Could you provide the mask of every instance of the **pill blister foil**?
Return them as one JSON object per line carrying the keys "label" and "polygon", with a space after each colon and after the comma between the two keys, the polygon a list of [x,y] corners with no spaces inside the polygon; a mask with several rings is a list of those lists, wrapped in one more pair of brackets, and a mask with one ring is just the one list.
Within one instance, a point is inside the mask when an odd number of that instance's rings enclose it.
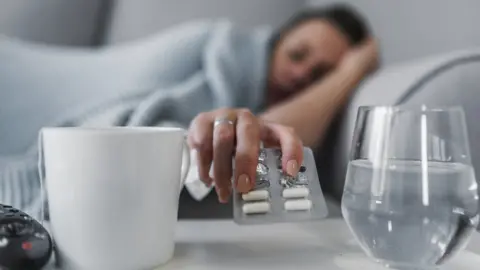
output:
{"label": "pill blister foil", "polygon": [[260,162],[257,164],[257,168],[256,170],[257,174],[263,176],[268,174],[269,168],[264,164]]}
{"label": "pill blister foil", "polygon": [[[323,219],[328,216],[328,212],[322,190],[320,184],[316,168],[313,152],[310,148],[304,148],[304,159],[296,177],[289,176],[283,171],[282,164],[282,154],[280,149],[273,149],[265,148],[260,150],[258,158],[258,164],[256,170],[256,181],[253,190],[268,190],[268,198],[261,202],[270,204],[270,208],[267,212],[251,214],[245,213],[243,209],[244,206],[250,206],[251,201],[246,201],[242,198],[242,194],[233,188],[233,202],[234,222],[241,225],[256,224],[263,224],[287,222],[297,222]],[[292,188],[307,188],[309,192],[305,193],[303,199],[311,202],[311,208],[304,211],[286,211],[286,202],[290,202],[298,198],[284,197],[283,192]]]}

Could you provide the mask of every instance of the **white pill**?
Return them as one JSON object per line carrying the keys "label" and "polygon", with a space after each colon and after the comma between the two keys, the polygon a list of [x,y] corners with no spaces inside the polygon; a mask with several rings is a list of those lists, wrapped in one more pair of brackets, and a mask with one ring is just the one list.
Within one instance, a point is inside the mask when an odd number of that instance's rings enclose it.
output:
{"label": "white pill", "polygon": [[242,195],[242,199],[246,201],[253,201],[264,200],[268,199],[269,196],[269,192],[266,190],[255,190]]}
{"label": "white pill", "polygon": [[284,206],[286,211],[295,211],[308,210],[312,208],[312,203],[310,200],[306,199],[302,199],[300,200],[289,200],[285,202]]}
{"label": "white pill", "polygon": [[266,213],[270,211],[270,203],[268,202],[256,202],[252,203],[247,203],[243,205],[242,209],[245,214],[253,214]]}
{"label": "white pill", "polygon": [[305,187],[296,187],[292,188],[288,188],[283,190],[282,195],[285,198],[303,198],[308,196],[309,194],[309,189]]}

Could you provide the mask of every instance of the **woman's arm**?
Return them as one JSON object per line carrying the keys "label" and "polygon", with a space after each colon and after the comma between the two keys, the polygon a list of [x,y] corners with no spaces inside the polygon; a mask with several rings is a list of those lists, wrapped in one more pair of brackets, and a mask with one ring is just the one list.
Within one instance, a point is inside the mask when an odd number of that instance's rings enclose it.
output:
{"label": "woman's arm", "polygon": [[314,84],[304,91],[296,96],[282,103],[272,107],[263,113],[259,115],[262,119],[294,128],[296,132],[302,140],[304,145],[313,147],[321,143],[332,120],[338,111],[348,99],[351,93],[366,75],[376,66],[377,52],[377,46],[375,41],[371,40],[348,54],[337,69],[332,72],[329,76]]}

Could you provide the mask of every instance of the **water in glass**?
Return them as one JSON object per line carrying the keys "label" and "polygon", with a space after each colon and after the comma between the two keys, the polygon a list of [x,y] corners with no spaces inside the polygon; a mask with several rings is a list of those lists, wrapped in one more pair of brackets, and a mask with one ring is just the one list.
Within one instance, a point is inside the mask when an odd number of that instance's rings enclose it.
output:
{"label": "water in glass", "polygon": [[[432,129],[419,128],[418,137],[425,137],[415,140],[411,134],[415,129],[411,128],[402,132],[391,127],[405,126],[405,117],[397,117],[400,111],[394,110],[387,115],[391,120],[388,127],[372,132],[368,136],[365,128],[356,130],[353,148],[354,153],[348,165],[345,188],[342,200],[342,211],[349,228],[367,255],[388,266],[399,269],[430,269],[441,265],[464,248],[479,222],[478,195],[474,169],[467,158],[468,148],[462,147],[466,142],[453,142],[451,138],[462,138],[466,136],[451,136],[451,134],[462,130],[449,131],[449,140],[440,139],[441,135],[437,131],[432,137]],[[413,114],[409,112],[409,125],[414,125]],[[411,142],[406,143],[405,137],[410,137]],[[452,158],[457,153],[460,158]],[[430,127],[435,126],[431,121]]]}

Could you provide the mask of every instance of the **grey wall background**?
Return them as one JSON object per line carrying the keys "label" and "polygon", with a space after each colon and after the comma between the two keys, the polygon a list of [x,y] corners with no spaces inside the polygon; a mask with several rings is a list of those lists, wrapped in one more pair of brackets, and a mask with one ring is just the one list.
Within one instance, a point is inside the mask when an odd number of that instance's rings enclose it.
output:
{"label": "grey wall background", "polygon": [[140,38],[157,32],[168,27],[184,21],[203,18],[228,18],[241,25],[248,27],[264,24],[277,25],[305,4],[305,0],[161,0],[20,0],[0,0],[0,34],[28,40],[38,42],[66,45],[86,46],[118,43]]}
{"label": "grey wall background", "polygon": [[160,30],[186,20],[202,18],[209,18],[226,17],[246,27],[250,27],[261,24],[277,25],[283,21],[296,10],[304,6],[305,0],[133,0],[116,0],[111,25],[111,29],[106,39],[106,43],[116,43],[134,39],[154,33]]}
{"label": "grey wall background", "polygon": [[382,58],[385,64],[390,64],[449,51],[480,46],[480,33],[477,28],[480,23],[480,17],[476,15],[480,9],[480,0],[404,0],[400,1],[388,0],[269,0],[67,0],[0,0],[0,34],[6,35],[38,42],[79,46],[87,46],[103,44],[113,44],[136,39],[153,34],[177,23],[193,19],[226,17],[246,27],[250,27],[262,24],[277,25],[282,22],[295,11],[307,5],[321,5],[338,2],[347,2],[358,8],[370,21],[382,47]]}
{"label": "grey wall background", "polygon": [[478,28],[480,21],[478,14],[480,10],[480,0],[457,0],[453,1],[447,0],[403,0],[399,1],[391,0],[347,0],[343,1],[323,0],[307,0],[307,5],[319,5],[337,2],[347,2],[358,8],[369,18],[376,34],[380,38],[384,63],[388,64],[453,50],[480,46],[480,32]]}
{"label": "grey wall background", "polygon": [[71,0],[67,1],[63,0],[0,0],[0,33],[5,35],[37,42],[67,45],[75,45],[82,46],[95,44],[98,38],[96,36],[98,30],[97,25],[102,20],[100,12],[103,5],[109,1],[97,0]]}

